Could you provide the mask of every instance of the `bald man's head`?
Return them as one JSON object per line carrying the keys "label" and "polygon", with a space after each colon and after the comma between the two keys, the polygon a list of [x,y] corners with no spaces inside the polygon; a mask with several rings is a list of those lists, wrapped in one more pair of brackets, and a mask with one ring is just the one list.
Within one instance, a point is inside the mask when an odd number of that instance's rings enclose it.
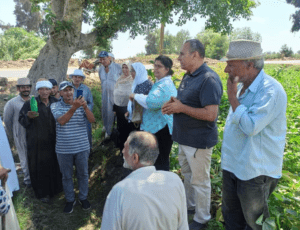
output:
{"label": "bald man's head", "polygon": [[141,164],[146,165],[153,165],[155,162],[157,158],[159,153],[157,140],[155,136],[153,134],[146,132],[139,131],[137,132],[133,132],[129,135],[128,139],[129,149],[129,154],[131,155],[136,152],[139,156],[139,160]]}

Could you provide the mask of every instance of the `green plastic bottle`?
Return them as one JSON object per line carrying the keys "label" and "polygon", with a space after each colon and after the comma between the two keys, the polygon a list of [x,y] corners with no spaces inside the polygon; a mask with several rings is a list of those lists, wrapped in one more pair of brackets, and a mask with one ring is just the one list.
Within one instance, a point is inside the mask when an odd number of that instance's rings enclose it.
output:
{"label": "green plastic bottle", "polygon": [[30,103],[31,111],[38,112],[38,107],[37,102],[34,96],[33,95],[30,101]]}

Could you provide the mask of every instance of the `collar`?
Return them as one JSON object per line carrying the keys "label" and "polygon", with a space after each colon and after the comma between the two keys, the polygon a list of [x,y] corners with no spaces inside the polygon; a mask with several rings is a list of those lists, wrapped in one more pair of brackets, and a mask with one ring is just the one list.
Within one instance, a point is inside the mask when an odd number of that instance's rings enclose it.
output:
{"label": "collar", "polygon": [[63,98],[62,96],[60,101],[63,106],[72,106],[72,105],[65,103]]}
{"label": "collar", "polygon": [[130,178],[142,173],[152,173],[156,171],[155,166],[145,166],[140,168],[139,168],[135,170],[129,175],[128,174],[127,178]]}
{"label": "collar", "polygon": [[259,86],[261,81],[262,81],[264,74],[263,68],[259,73],[255,79],[248,88],[251,92],[255,93],[257,91],[258,87]]}
{"label": "collar", "polygon": [[164,77],[157,81],[156,82],[156,83],[161,82],[168,80],[172,80],[171,77],[171,75],[168,75]]}
{"label": "collar", "polygon": [[[18,96],[19,100],[20,100],[24,102],[27,100],[24,100],[20,94]],[[31,98],[31,94],[29,97],[29,102]]]}
{"label": "collar", "polygon": [[82,86],[82,83],[80,84],[78,88],[76,88],[73,82],[72,81],[72,85],[73,85],[75,89],[78,89]]}
{"label": "collar", "polygon": [[[51,96],[49,96],[49,103],[47,104],[53,104],[51,103],[56,102],[59,100]],[[35,97],[37,101],[37,103],[43,103],[40,98],[40,96],[36,96],[38,97]]]}
{"label": "collar", "polygon": [[199,75],[207,66],[206,62],[205,64],[204,62],[198,69],[191,74],[192,73],[188,73],[191,77],[195,77]]}

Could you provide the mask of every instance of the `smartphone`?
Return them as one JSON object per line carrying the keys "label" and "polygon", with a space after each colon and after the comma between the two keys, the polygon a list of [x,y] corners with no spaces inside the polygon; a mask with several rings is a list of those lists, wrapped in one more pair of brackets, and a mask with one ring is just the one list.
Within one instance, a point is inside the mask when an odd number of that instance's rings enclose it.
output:
{"label": "smartphone", "polygon": [[82,98],[83,94],[83,90],[77,90],[77,94],[76,97],[78,98]]}

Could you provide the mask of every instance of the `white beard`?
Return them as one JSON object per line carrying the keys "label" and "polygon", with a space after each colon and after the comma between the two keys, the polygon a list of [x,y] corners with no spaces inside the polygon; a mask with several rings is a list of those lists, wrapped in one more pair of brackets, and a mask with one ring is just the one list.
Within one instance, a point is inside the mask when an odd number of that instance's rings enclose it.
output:
{"label": "white beard", "polygon": [[124,161],[123,166],[125,168],[131,169],[132,171],[132,166],[129,165],[124,157],[123,156]]}

